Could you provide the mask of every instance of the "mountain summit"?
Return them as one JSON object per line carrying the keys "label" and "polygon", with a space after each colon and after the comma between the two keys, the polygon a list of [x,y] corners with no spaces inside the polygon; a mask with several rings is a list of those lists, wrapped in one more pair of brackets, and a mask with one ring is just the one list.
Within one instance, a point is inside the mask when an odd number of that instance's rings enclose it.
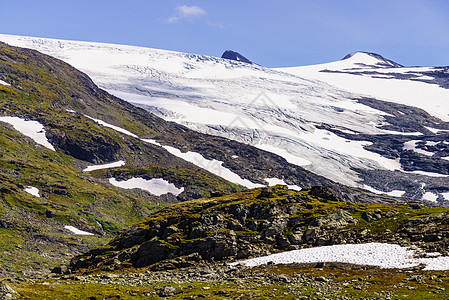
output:
{"label": "mountain summit", "polygon": [[221,58],[230,59],[230,60],[234,60],[251,64],[253,64],[253,62],[252,62],[245,57],[239,53],[231,50],[227,50],[222,54]]}
{"label": "mountain summit", "polygon": [[391,60],[387,59],[382,56],[378,54],[374,53],[359,51],[358,52],[354,52],[349,54],[345,56],[342,60],[350,60],[354,64],[370,66],[381,67],[385,68],[398,67],[403,67],[403,66]]}

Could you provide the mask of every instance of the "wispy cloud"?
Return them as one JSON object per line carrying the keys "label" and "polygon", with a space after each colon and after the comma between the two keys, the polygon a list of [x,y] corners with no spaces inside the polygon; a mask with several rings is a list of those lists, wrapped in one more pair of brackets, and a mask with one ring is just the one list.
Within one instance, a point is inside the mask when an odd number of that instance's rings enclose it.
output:
{"label": "wispy cloud", "polygon": [[175,14],[169,18],[167,20],[168,23],[174,23],[178,22],[183,19],[188,18],[194,18],[199,17],[206,14],[205,10],[198,6],[190,6],[182,5],[175,8]]}

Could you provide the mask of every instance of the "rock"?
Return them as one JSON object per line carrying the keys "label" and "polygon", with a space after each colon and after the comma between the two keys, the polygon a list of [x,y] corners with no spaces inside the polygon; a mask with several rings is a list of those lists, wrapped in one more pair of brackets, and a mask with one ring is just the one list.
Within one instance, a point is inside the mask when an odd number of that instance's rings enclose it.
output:
{"label": "rock", "polygon": [[374,212],[366,211],[365,210],[362,214],[362,218],[368,222],[370,222],[378,220],[382,218],[382,216],[381,215]]}
{"label": "rock", "polygon": [[61,265],[56,267],[51,270],[51,273],[58,274],[62,274],[67,273],[68,269],[66,265]]}
{"label": "rock", "polygon": [[341,201],[343,200],[335,195],[335,194],[330,188],[322,186],[315,186],[311,188],[309,194],[313,196],[321,198],[322,200],[333,201]]}
{"label": "rock", "polygon": [[174,296],[176,293],[176,288],[172,286],[165,286],[160,290],[159,295],[161,297],[167,297]]}
{"label": "rock", "polygon": [[290,243],[294,245],[297,245],[302,243],[302,233],[296,233],[292,234],[287,236],[287,237]]}
{"label": "rock", "polygon": [[1,283],[0,286],[0,294],[5,294],[10,293],[8,294],[13,294],[17,293],[17,292],[6,284],[5,283]]}
{"label": "rock", "polygon": [[326,277],[322,276],[317,276],[319,277],[315,277],[315,281],[322,282],[327,282],[329,281]]}
{"label": "rock", "polygon": [[313,226],[317,226],[319,227],[324,226],[325,229],[331,230],[339,228],[344,227],[350,224],[357,224],[358,220],[352,217],[352,215],[346,211],[340,209],[335,212],[324,217],[316,218],[312,220],[311,225]]}

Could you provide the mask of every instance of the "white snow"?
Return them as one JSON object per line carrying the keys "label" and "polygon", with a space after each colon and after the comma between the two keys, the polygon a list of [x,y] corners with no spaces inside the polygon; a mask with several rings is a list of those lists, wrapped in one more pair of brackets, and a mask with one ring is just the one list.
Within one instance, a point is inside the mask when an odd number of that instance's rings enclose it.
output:
{"label": "white snow", "polygon": [[449,160],[449,157],[441,157],[441,159],[448,160]]}
{"label": "white snow", "polygon": [[69,226],[67,225],[63,227],[66,229],[67,229],[73,233],[77,235],[95,235],[92,233],[80,230],[72,226]]}
{"label": "white snow", "polygon": [[34,196],[39,197],[40,197],[39,191],[40,192],[38,188],[30,186],[29,186],[25,188],[24,191]]}
{"label": "white snow", "polygon": [[141,189],[147,191],[152,194],[158,196],[165,194],[170,193],[176,196],[180,194],[184,191],[184,187],[178,188],[173,184],[163,179],[159,178],[155,178],[148,180],[141,178],[133,178],[123,181],[118,181],[114,178],[110,178],[109,181],[114,186],[126,189],[132,189],[136,188]]}
{"label": "white snow", "polygon": [[276,178],[266,178],[264,179],[268,184],[268,186],[274,186],[279,184],[282,185],[286,185],[289,189],[299,191],[303,190],[302,189],[302,188],[296,185],[289,185],[284,182],[284,180]]}
{"label": "white snow", "polygon": [[2,121],[10,124],[18,131],[24,135],[32,139],[37,143],[51,150],[55,151],[55,149],[48,141],[45,135],[45,131],[43,125],[36,121],[27,121],[18,117],[2,116],[4,117],[0,117],[0,121]]}
{"label": "white snow", "polygon": [[449,130],[445,130],[437,129],[429,127],[424,126],[426,127],[425,128],[432,132],[436,134],[436,133],[443,132],[449,132]]}
{"label": "white snow", "polygon": [[430,172],[422,171],[407,171],[401,170],[401,172],[415,174],[427,176],[432,177],[449,177],[449,175],[442,174]]}
{"label": "white snow", "polygon": [[447,193],[441,193],[441,194],[445,200],[449,201],[449,192],[445,192]]}
{"label": "white snow", "polygon": [[1,85],[10,86],[10,84],[2,80],[0,80],[0,83]]}
{"label": "white snow", "polygon": [[84,172],[88,172],[96,170],[112,168],[119,167],[125,165],[125,161],[121,160],[116,162],[106,164],[98,165],[87,166],[85,169],[83,169]]}
{"label": "white snow", "polygon": [[[305,78],[316,79],[357,94],[370,96],[378,99],[417,107],[423,109],[432,115],[439,118],[444,121],[449,121],[449,106],[447,104],[449,97],[449,90],[436,85],[418,81],[387,78],[373,78],[378,74],[371,76],[361,76],[350,74],[319,72],[323,70],[333,70],[342,71],[361,67],[354,64],[355,61],[345,60],[324,64],[300,67],[281,68],[275,69]],[[375,72],[394,73],[426,72],[431,68],[394,68],[380,69],[376,68]],[[368,67],[364,70],[372,71],[373,69]],[[367,65],[372,65],[370,61]]]}
{"label": "white snow", "polygon": [[138,136],[120,127],[110,124],[98,119],[93,118],[89,116],[86,115],[84,116],[98,123],[99,124],[112,129],[114,130],[122,133],[133,137],[138,138]]}
{"label": "white snow", "polygon": [[423,200],[427,200],[433,202],[437,202],[437,198],[438,198],[437,194],[431,192],[427,192],[423,194],[422,198]]}
{"label": "white snow", "polygon": [[395,197],[402,197],[405,193],[405,191],[397,190],[393,190],[389,192],[386,192],[378,190],[370,186],[366,185],[365,184],[363,188],[377,194],[384,194]]}
{"label": "white snow", "polygon": [[396,244],[378,243],[367,243],[365,244],[350,244],[325,246],[289,251],[232,263],[231,265],[243,264],[247,266],[252,267],[266,264],[270,262],[277,264],[304,263],[333,262],[346,263],[360,265],[377,266],[383,268],[405,268],[414,267],[423,264],[427,266],[423,270],[449,270],[449,257],[436,256],[421,258],[414,258],[417,252],[406,247],[402,247]]}
{"label": "white snow", "polygon": [[264,185],[254,183],[246,179],[242,179],[239,175],[224,167],[222,162],[214,159],[210,160],[205,158],[199,153],[194,152],[190,151],[184,153],[180,150],[176,148],[169,146],[163,146],[154,140],[148,139],[142,139],[143,141],[160,146],[161,146],[165,149],[170,153],[174,155],[192,163],[216,175],[229,181],[234,183],[239,184],[248,188],[252,188],[263,187]]}
{"label": "white snow", "polygon": [[417,148],[416,147],[417,142],[420,142],[416,140],[410,140],[412,141],[404,142],[403,149],[406,150],[411,150],[417,153],[422,154],[428,156],[433,156],[434,153]]}

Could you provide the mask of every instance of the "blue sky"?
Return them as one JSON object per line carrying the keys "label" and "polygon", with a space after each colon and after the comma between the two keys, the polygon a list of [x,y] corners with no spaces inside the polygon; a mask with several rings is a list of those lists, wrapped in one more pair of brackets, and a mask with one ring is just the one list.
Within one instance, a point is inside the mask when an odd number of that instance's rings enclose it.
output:
{"label": "blue sky", "polygon": [[220,56],[227,49],[235,50],[257,63],[269,67],[296,66],[328,62],[340,59],[348,53],[360,50],[378,53],[403,65],[440,66],[449,66],[449,0],[260,0],[219,0],[180,1],[176,0],[75,0],[0,0],[0,33],[44,37],[126,44],[216,56]]}

